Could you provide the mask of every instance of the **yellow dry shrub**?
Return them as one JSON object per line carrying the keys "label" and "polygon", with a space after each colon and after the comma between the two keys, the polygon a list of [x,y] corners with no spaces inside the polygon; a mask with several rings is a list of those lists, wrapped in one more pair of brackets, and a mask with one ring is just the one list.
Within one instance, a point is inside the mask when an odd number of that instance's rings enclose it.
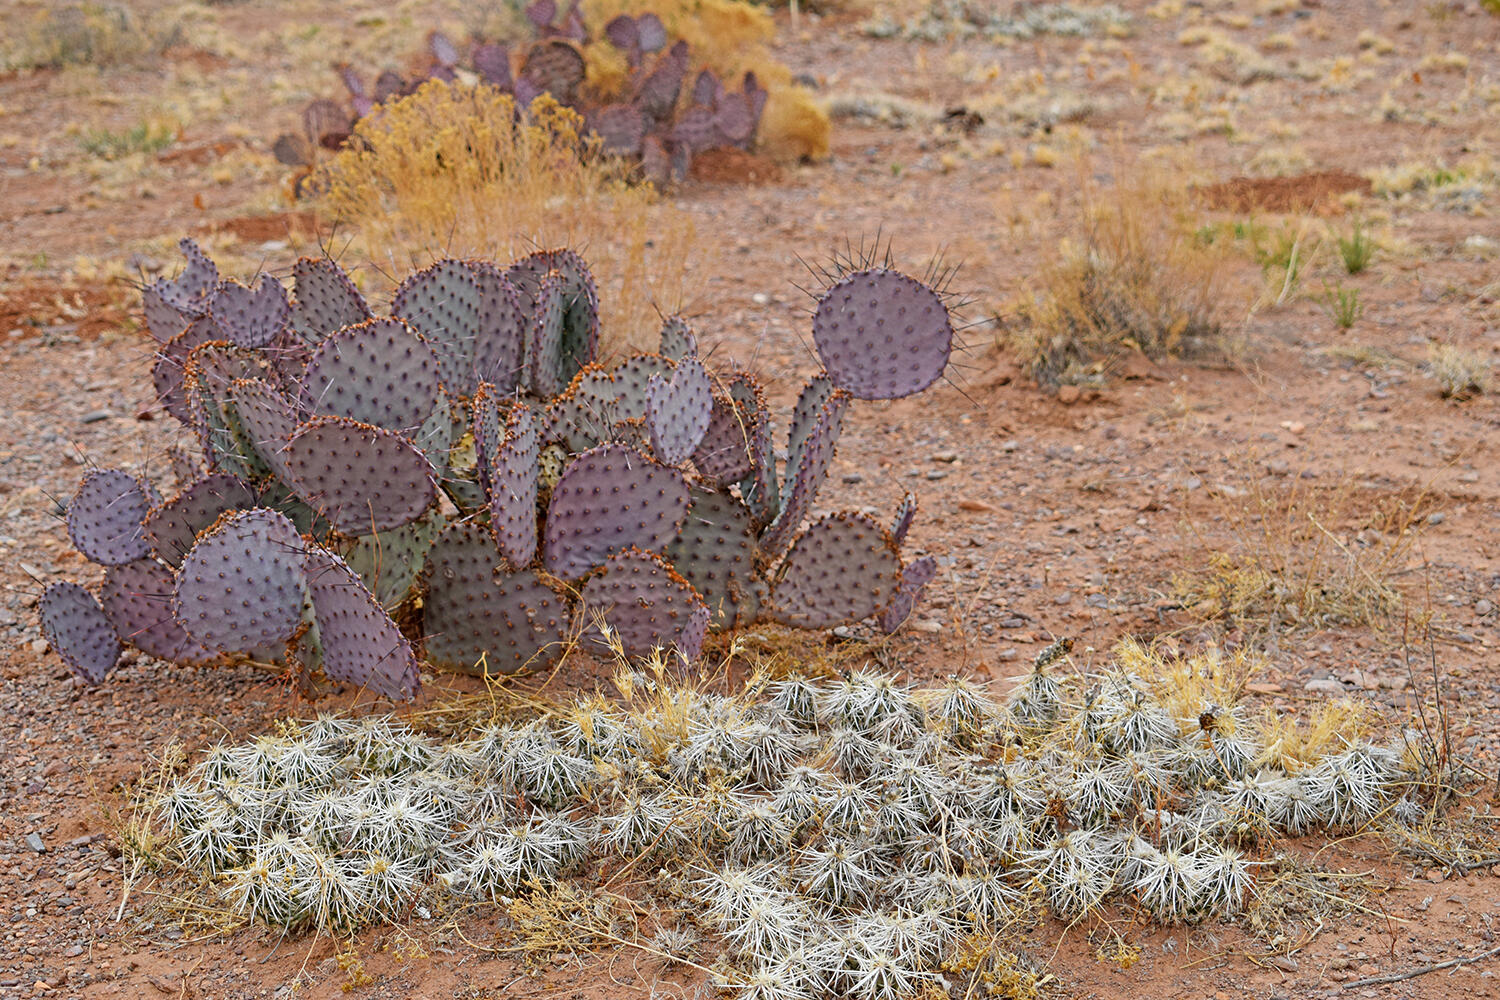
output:
{"label": "yellow dry shrub", "polygon": [[[650,12],[660,17],[670,37],[687,41],[693,61],[692,72],[709,67],[732,89],[747,71],[752,71],[769,95],[758,133],[758,147],[770,157],[784,161],[825,158],[829,151],[830,120],[826,111],[806,88],[793,84],[791,70],[773,56],[770,47],[776,30],[768,10],[740,0],[583,0],[586,23],[602,26],[620,13],[635,16]],[[598,41],[589,47],[590,83],[601,97],[617,96],[625,78],[623,62],[608,43]]]}
{"label": "yellow dry shrub", "polygon": [[1369,705],[1346,698],[1319,703],[1300,725],[1297,716],[1268,709],[1262,715],[1261,730],[1264,747],[1260,762],[1294,775],[1312,767],[1328,756],[1340,753],[1367,736],[1374,727],[1376,713]]}
{"label": "yellow dry shrub", "polygon": [[483,256],[504,262],[539,248],[567,246],[581,252],[592,268],[599,286],[603,331],[615,339],[612,349],[654,343],[658,310],[665,314],[682,307],[687,256],[692,247],[693,226],[686,213],[662,199],[650,186],[630,183],[629,165],[597,154],[580,116],[544,95],[519,117],[513,99],[490,88],[429,80],[415,94],[389,103],[357,124],[353,139],[318,174],[319,209],[335,225],[355,225],[370,257],[389,274],[401,274],[435,256]]}
{"label": "yellow dry shrub", "polygon": [[[1151,687],[1161,704],[1179,723],[1185,734],[1199,729],[1199,716],[1209,706],[1231,709],[1242,700],[1249,680],[1266,667],[1265,661],[1260,655],[1241,647],[1228,654],[1216,649],[1187,656],[1176,655],[1156,646],[1149,646],[1132,639],[1125,639],[1114,648],[1114,660],[1122,671],[1139,677]],[[1226,711],[1220,716],[1218,729],[1222,732],[1233,731],[1233,722]]]}
{"label": "yellow dry shrub", "polygon": [[1105,187],[1093,181],[1089,163],[1082,163],[1074,226],[1054,261],[1041,269],[1041,295],[1022,309],[1027,328],[1018,348],[1031,375],[1044,384],[1087,383],[1103,379],[1133,351],[1158,360],[1170,356],[1222,352],[1226,347],[1226,333],[1239,307],[1249,307],[1249,293],[1236,271],[1239,264],[1230,247],[1201,238],[1202,214],[1186,172],[1163,164],[1138,165],[1120,161],[1116,182]]}

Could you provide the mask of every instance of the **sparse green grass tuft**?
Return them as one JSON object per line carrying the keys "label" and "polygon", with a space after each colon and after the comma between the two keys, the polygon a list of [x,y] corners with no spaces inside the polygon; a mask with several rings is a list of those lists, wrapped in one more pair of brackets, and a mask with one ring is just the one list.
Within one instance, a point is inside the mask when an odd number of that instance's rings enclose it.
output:
{"label": "sparse green grass tuft", "polygon": [[161,122],[142,122],[119,132],[107,129],[89,130],[79,138],[80,146],[91,155],[107,160],[117,160],[129,155],[139,153],[154,154],[171,146],[176,137],[174,129]]}
{"label": "sparse green grass tuft", "polygon": [[1363,304],[1360,300],[1358,289],[1346,288],[1341,286],[1336,289],[1326,289],[1322,299],[1323,307],[1340,329],[1350,329],[1363,313]]}
{"label": "sparse green grass tuft", "polygon": [[1337,241],[1340,256],[1347,272],[1352,275],[1361,273],[1367,268],[1373,258],[1375,248],[1373,240],[1369,236],[1362,223],[1357,220],[1349,237],[1339,237]]}

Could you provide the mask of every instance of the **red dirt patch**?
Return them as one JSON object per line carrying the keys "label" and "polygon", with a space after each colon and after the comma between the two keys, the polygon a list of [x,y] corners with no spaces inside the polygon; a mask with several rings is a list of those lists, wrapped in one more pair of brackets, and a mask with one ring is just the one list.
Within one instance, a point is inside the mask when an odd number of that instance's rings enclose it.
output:
{"label": "red dirt patch", "polygon": [[283,239],[293,232],[309,235],[317,232],[319,224],[316,214],[310,211],[292,211],[260,216],[244,216],[207,222],[198,228],[200,232],[231,233],[239,242],[254,243]]}
{"label": "red dirt patch", "polygon": [[783,171],[776,163],[759,156],[733,147],[726,147],[707,150],[694,156],[691,168],[692,179],[705,183],[751,185],[771,184],[779,182],[783,176]]}
{"label": "red dirt patch", "polygon": [[86,339],[97,337],[102,332],[124,326],[130,318],[136,296],[114,286],[89,285],[60,287],[58,283],[28,280],[0,287],[0,335],[19,330],[26,334],[70,334]]}
{"label": "red dirt patch", "polygon": [[1332,170],[1284,177],[1264,178],[1238,177],[1200,189],[1211,207],[1241,213],[1259,211],[1283,214],[1315,211],[1336,214],[1338,210],[1336,198],[1351,191],[1366,193],[1372,188],[1369,180],[1346,171]]}

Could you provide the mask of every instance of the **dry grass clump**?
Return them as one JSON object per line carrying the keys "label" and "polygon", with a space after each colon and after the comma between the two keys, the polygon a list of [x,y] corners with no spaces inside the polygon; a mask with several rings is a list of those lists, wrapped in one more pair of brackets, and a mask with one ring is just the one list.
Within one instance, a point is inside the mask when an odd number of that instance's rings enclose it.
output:
{"label": "dry grass clump", "polygon": [[414,266],[413,256],[475,255],[503,259],[565,244],[588,256],[599,284],[606,329],[625,331],[629,341],[659,327],[656,309],[671,313],[683,304],[685,272],[694,234],[690,218],[646,185],[632,184],[628,164],[597,155],[596,145],[585,137],[582,118],[544,95],[519,115],[512,99],[489,88],[429,81],[411,96],[387,103],[357,124],[352,140],[313,178],[322,213],[335,223],[357,226],[370,256],[396,274]]}
{"label": "dry grass clump", "polygon": [[1062,243],[1056,261],[1041,269],[1039,298],[1022,309],[1027,328],[1019,345],[1028,370],[1042,384],[1091,383],[1101,381],[1133,351],[1155,358],[1222,353],[1236,310],[1248,305],[1233,253],[1219,241],[1201,239],[1201,209],[1184,176],[1168,169],[1136,169],[1106,187],[1086,178],[1080,186],[1075,232]]}
{"label": "dry grass clump", "polygon": [[1485,393],[1489,387],[1490,365],[1488,359],[1476,352],[1466,350],[1455,345],[1434,343],[1431,347],[1426,371],[1438,384],[1442,397],[1461,401],[1465,401]]}
{"label": "dry grass clump", "polygon": [[[768,10],[742,0],[583,0],[585,23],[602,26],[619,14],[639,15],[650,11],[660,16],[669,36],[689,43],[693,74],[703,68],[712,69],[731,89],[747,70],[770,92],[757,135],[757,147],[769,156],[783,161],[826,158],[829,151],[830,121],[827,113],[808,89],[793,83],[791,70],[773,56],[770,46],[776,30]],[[624,82],[626,69],[622,55],[604,40],[589,46],[590,83],[600,96],[613,97]]]}
{"label": "dry grass clump", "polygon": [[1216,543],[1200,566],[1173,579],[1173,593],[1182,604],[1204,618],[1259,632],[1288,627],[1325,627],[1337,625],[1374,625],[1386,620],[1404,604],[1395,578],[1405,570],[1415,537],[1416,524],[1429,510],[1426,493],[1368,496],[1347,478],[1330,488],[1296,478],[1286,490],[1277,490],[1261,477],[1247,475],[1243,490],[1236,488],[1216,509],[1228,543]]}
{"label": "dry grass clump", "polygon": [[45,5],[29,18],[19,17],[7,23],[6,38],[0,50],[0,65],[7,69],[57,68],[70,65],[116,66],[159,53],[182,39],[180,25],[153,26],[137,18],[126,5],[90,2],[78,4]]}

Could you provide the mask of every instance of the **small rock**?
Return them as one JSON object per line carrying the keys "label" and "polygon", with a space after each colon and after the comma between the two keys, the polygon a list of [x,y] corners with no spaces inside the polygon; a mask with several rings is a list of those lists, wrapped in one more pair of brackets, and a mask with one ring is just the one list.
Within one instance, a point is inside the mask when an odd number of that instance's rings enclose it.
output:
{"label": "small rock", "polygon": [[932,620],[924,620],[913,624],[909,627],[914,631],[930,634],[937,634],[942,632],[943,627],[940,622]]}
{"label": "small rock", "polygon": [[931,461],[939,463],[953,463],[958,461],[959,456],[957,452],[951,451],[942,451],[932,454],[930,457]]}
{"label": "small rock", "polygon": [[1058,401],[1066,405],[1070,405],[1078,401],[1081,396],[1081,390],[1077,385],[1062,385],[1058,390],[1057,397]]}
{"label": "small rock", "polygon": [[76,944],[66,949],[63,953],[63,956],[67,958],[72,958],[80,956],[84,950],[81,946]]}
{"label": "small rock", "polygon": [[47,849],[45,844],[39,835],[34,832],[27,834],[25,838],[26,846],[35,853],[45,853]]}
{"label": "small rock", "polygon": [[946,478],[949,473],[945,470],[929,470],[926,474],[926,479],[933,481],[940,480]]}
{"label": "small rock", "polygon": [[1495,610],[1495,605],[1487,599],[1482,598],[1475,603],[1474,608],[1476,614],[1483,616],[1491,614]]}
{"label": "small rock", "polygon": [[1446,516],[1443,512],[1435,512],[1427,516],[1427,524],[1435,526],[1444,523]]}
{"label": "small rock", "polygon": [[1000,627],[1005,628],[1020,628],[1026,626],[1026,620],[1019,617],[1012,617],[1004,619],[1000,623]]}
{"label": "small rock", "polygon": [[1339,695],[1344,694],[1344,686],[1338,681],[1331,678],[1316,678],[1306,682],[1303,689],[1309,692]]}
{"label": "small rock", "polygon": [[999,651],[996,655],[999,660],[1006,661],[1015,660],[1018,656],[1018,650],[1012,646]]}
{"label": "small rock", "polygon": [[40,654],[47,652],[48,645],[45,639],[36,639],[31,642],[30,647],[33,653]]}
{"label": "small rock", "polygon": [[843,483],[848,484],[856,484],[862,482],[864,477],[858,472],[845,474],[842,478]]}
{"label": "small rock", "polygon": [[1020,447],[1016,440],[1012,439],[1004,442],[1000,445],[1000,450],[1007,453],[1014,452]]}
{"label": "small rock", "polygon": [[1074,596],[1071,591],[1065,591],[1053,597],[1054,603],[1060,605],[1065,605],[1071,603]]}
{"label": "small rock", "polygon": [[1101,608],[1107,608],[1109,604],[1109,600],[1106,594],[1100,593],[1086,595],[1085,604],[1092,607]]}
{"label": "small rock", "polygon": [[108,420],[113,418],[112,412],[106,409],[98,409],[86,413],[79,418],[81,423],[86,424],[91,424]]}
{"label": "small rock", "polygon": [[762,292],[756,292],[751,297],[752,301],[755,305],[762,306],[768,305],[771,300],[769,294]]}

